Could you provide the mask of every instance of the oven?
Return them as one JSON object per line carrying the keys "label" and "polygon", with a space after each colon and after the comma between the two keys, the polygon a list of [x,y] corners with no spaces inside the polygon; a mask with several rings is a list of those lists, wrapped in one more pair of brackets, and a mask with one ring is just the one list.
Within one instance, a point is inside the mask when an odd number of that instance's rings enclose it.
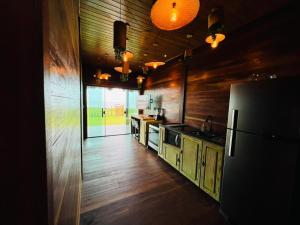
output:
{"label": "oven", "polygon": [[168,129],[166,127],[165,132],[165,143],[172,145],[178,148],[182,147],[181,146],[181,136],[180,132],[172,131],[174,130]]}
{"label": "oven", "polygon": [[159,129],[158,124],[149,124],[148,135],[148,146],[157,151],[158,151],[159,145]]}

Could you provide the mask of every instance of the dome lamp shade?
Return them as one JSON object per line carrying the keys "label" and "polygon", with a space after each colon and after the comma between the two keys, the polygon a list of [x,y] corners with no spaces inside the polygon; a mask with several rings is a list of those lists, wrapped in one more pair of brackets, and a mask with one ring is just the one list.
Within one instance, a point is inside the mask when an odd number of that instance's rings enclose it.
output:
{"label": "dome lamp shade", "polygon": [[157,27],[162,30],[175,30],[184,27],[195,19],[197,15],[200,8],[200,0],[156,0],[152,6],[150,16],[153,24]]}

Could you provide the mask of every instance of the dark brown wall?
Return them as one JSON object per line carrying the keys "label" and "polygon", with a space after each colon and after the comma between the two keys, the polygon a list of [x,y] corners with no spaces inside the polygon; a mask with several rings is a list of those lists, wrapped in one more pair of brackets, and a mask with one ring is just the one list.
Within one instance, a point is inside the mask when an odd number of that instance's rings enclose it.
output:
{"label": "dark brown wall", "polygon": [[[185,116],[184,122],[192,126],[200,127],[207,115],[212,115],[214,120],[214,130],[219,133],[225,135],[225,129],[227,121],[227,113],[229,101],[230,85],[236,82],[246,82],[251,74],[256,73],[269,75],[276,74],[279,78],[289,76],[300,75],[300,48],[299,43],[296,39],[292,39],[289,34],[294,28],[294,22],[297,18],[297,14],[293,7],[288,6],[279,11],[266,16],[252,23],[233,33],[227,35],[226,40],[216,49],[212,49],[206,45],[194,50],[193,58],[189,66],[186,87]],[[171,74],[177,74],[177,79],[185,73],[179,74],[179,69],[172,65],[166,68],[161,72],[157,74],[154,82],[147,82],[146,89],[146,93],[157,91],[169,95],[164,100],[164,104],[173,106],[171,110],[173,119],[179,116],[179,111],[177,107],[181,104],[178,96],[180,87],[180,82],[174,92],[169,89],[174,80],[169,78]]]}
{"label": "dark brown wall", "polygon": [[81,96],[80,64],[79,49],[79,29],[78,22],[79,4],[78,0],[48,0],[44,2],[44,27],[43,31],[44,37],[44,73],[45,95],[46,142],[47,162],[48,184],[48,203],[50,224],[67,225],[72,224],[79,224],[80,213],[81,173],[81,123],[80,116],[81,104],[80,100]]}
{"label": "dark brown wall", "polygon": [[181,103],[183,83],[183,74],[185,70],[184,63],[180,62],[174,62],[170,64],[170,65],[157,70],[158,71],[153,71],[146,81],[145,86],[145,90],[144,94],[157,95],[161,95],[162,99],[162,103],[161,107],[165,110],[165,118],[167,122],[177,123],[181,123]]}
{"label": "dark brown wall", "polygon": [[47,223],[46,168],[46,161],[44,123],[43,73],[42,38],[41,32],[42,24],[42,7],[40,2],[35,0],[21,1],[0,1],[0,7],[3,11],[0,16],[1,21],[7,21],[2,25],[1,34],[7,34],[2,36],[0,44],[1,52],[1,108],[1,133],[0,137],[1,145],[0,170],[1,184],[1,198],[0,202],[1,214],[1,224],[13,225],[22,224],[38,225]]}

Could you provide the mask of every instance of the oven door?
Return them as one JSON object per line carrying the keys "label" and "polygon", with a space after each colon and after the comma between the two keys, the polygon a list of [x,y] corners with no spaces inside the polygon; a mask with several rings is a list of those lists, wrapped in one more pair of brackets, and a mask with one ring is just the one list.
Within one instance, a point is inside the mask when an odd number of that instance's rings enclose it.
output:
{"label": "oven door", "polygon": [[149,146],[155,150],[158,151],[159,141],[159,128],[155,126],[149,125],[148,138],[148,146]]}
{"label": "oven door", "polygon": [[181,144],[181,136],[179,132],[176,132],[172,130],[166,129],[165,139],[165,143],[172,145],[178,148],[180,148]]}

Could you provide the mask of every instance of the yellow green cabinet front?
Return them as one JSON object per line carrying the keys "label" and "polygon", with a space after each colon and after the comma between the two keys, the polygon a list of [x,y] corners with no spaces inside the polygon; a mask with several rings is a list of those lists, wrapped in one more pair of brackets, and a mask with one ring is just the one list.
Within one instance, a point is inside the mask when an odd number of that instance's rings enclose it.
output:
{"label": "yellow green cabinet front", "polygon": [[203,145],[201,157],[201,167],[200,188],[207,193],[216,200],[219,201],[220,191],[221,179],[223,162],[223,158],[224,148],[221,146],[215,145],[215,144],[204,141],[203,140]]}
{"label": "yellow green cabinet front", "polygon": [[164,143],[163,146],[164,155],[164,159],[172,166],[177,169],[179,169],[180,163],[179,165],[180,161],[179,157],[180,155],[180,149],[171,145]]}
{"label": "yellow green cabinet front", "polygon": [[194,138],[188,136],[182,135],[181,143],[182,143],[181,149],[180,172],[190,180],[198,186],[199,186],[200,172],[201,151],[202,147],[202,141],[199,140],[195,140]]}

